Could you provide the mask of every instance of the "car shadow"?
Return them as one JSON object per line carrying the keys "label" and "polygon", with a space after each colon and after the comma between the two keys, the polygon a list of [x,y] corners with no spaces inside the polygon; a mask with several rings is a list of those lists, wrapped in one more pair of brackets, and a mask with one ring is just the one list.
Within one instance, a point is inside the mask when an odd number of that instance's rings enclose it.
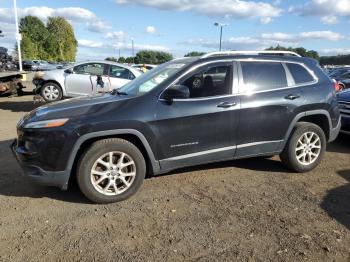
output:
{"label": "car shadow", "polygon": [[350,231],[350,169],[336,172],[349,183],[342,186],[332,189],[328,191],[321,204],[321,208],[325,210],[329,216],[333,218],[337,221],[343,225]]}
{"label": "car shadow", "polygon": [[267,172],[272,173],[293,173],[284,166],[277,156],[277,159],[258,157],[254,158],[241,159],[219,162],[199,165],[195,166],[180,168],[161,175],[157,175],[157,177],[161,176],[165,176],[177,174],[183,174],[197,171],[210,170],[224,168],[228,168],[232,167],[255,171]]}
{"label": "car shadow", "polygon": [[336,140],[333,142],[327,145],[327,152],[331,152],[340,153],[350,154],[350,135],[340,133]]}
{"label": "car shadow", "polygon": [[27,112],[31,111],[40,106],[44,104],[45,103],[39,102],[34,103],[34,101],[6,101],[4,102],[0,102],[0,108],[1,110],[5,110],[13,112]]}

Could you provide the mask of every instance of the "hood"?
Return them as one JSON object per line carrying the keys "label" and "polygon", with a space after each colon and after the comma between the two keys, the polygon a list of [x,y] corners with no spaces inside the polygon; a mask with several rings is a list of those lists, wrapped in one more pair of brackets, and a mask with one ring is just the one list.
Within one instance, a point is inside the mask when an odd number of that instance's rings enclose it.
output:
{"label": "hood", "polygon": [[337,94],[338,101],[343,101],[350,102],[350,89],[347,89]]}
{"label": "hood", "polygon": [[107,107],[108,104],[118,101],[127,100],[131,98],[131,96],[126,96],[106,94],[99,94],[92,96],[87,96],[76,98],[68,99],[39,107],[30,113],[34,118],[40,118],[40,120],[49,119],[68,117],[75,117],[80,116],[85,114],[89,114],[96,110],[95,108]]}

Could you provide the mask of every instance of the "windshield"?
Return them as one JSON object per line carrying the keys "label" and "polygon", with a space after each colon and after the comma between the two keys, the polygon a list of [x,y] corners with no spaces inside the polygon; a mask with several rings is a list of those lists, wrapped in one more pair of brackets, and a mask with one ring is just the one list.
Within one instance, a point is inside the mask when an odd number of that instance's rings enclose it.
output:
{"label": "windshield", "polygon": [[183,61],[179,61],[178,63],[174,62],[166,63],[159,66],[145,73],[134,80],[117,90],[128,95],[141,95],[146,93],[152,90],[165,80],[177,73],[180,69],[184,67],[187,63]]}

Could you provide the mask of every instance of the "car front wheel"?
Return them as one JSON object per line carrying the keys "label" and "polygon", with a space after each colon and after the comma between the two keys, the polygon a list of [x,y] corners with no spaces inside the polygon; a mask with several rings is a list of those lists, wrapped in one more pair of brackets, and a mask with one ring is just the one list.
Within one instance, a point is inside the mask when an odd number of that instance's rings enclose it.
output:
{"label": "car front wheel", "polygon": [[306,172],[310,171],[315,168],[319,164],[323,157],[326,147],[326,139],[325,135],[323,131],[320,127],[316,125],[311,123],[302,122],[297,124],[284,150],[280,155],[282,162],[290,169],[296,172]]}
{"label": "car front wheel", "polygon": [[133,195],[140,187],[144,179],[146,172],[146,165],[142,154],[136,146],[125,140],[117,138],[112,138],[99,141],[94,143],[81,158],[78,165],[77,175],[78,185],[85,196],[92,201],[96,203],[109,203],[121,201],[126,199]]}
{"label": "car front wheel", "polygon": [[62,99],[62,91],[60,87],[60,86],[55,83],[50,82],[45,84],[44,84],[42,88],[41,89],[41,95],[46,102],[52,102],[57,101]]}

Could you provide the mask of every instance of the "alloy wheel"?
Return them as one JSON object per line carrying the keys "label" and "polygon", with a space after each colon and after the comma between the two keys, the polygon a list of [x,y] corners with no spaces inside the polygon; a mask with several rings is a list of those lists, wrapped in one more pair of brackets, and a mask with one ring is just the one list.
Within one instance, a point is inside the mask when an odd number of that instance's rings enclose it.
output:
{"label": "alloy wheel", "polygon": [[91,182],[95,189],[101,194],[109,196],[118,195],[126,191],[133,183],[135,179],[136,173],[136,165],[133,159],[127,154],[123,152],[116,151],[112,152],[109,152],[99,157],[95,162],[91,170]]}
{"label": "alloy wheel", "polygon": [[299,138],[295,151],[297,160],[300,164],[305,165],[309,165],[315,162],[318,158],[320,154],[321,150],[321,146],[322,146],[320,137],[314,132],[306,132]]}

